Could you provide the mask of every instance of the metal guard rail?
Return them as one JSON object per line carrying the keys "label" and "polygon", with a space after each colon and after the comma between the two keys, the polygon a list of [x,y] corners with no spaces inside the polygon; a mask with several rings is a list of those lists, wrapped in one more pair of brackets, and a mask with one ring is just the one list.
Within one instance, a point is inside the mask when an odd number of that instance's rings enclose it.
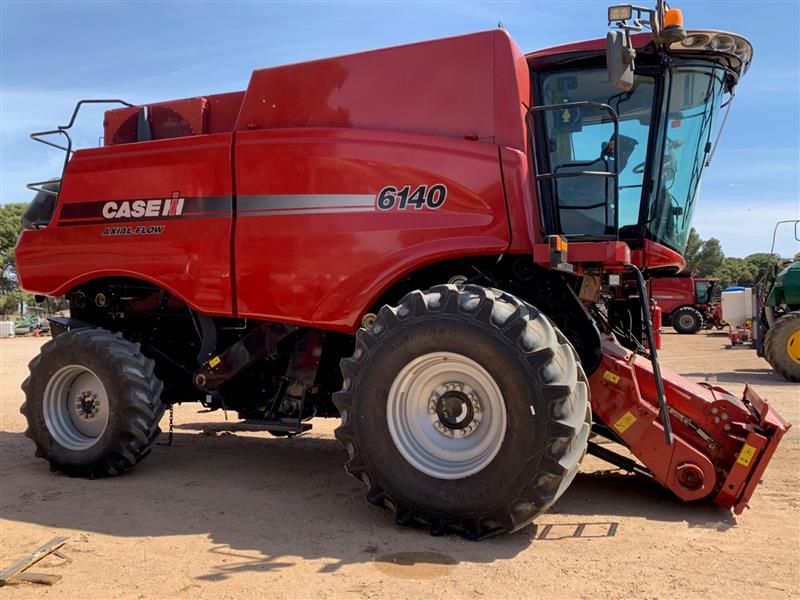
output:
{"label": "metal guard rail", "polygon": [[[619,231],[619,118],[615,109],[608,104],[590,101],[577,101],[565,103],[537,106],[529,108],[526,115],[526,119],[533,147],[533,152],[535,171],[535,177],[538,183],[544,180],[553,180],[564,177],[591,176],[612,178],[614,183],[613,190],[614,223],[613,223],[615,238],[618,239]],[[608,111],[613,123],[614,131],[613,135],[614,147],[613,151],[614,165],[614,171],[582,171],[563,173],[556,173],[550,172],[540,173],[538,162],[538,151],[535,145],[535,128],[531,118],[537,113],[574,108],[585,108]],[[560,206],[559,198],[555,197],[556,207]],[[560,228],[560,220],[557,214],[558,223]],[[540,197],[544,196],[540,192]]]}
{"label": "metal guard rail", "polygon": [[[26,187],[35,192],[41,192],[50,195],[57,196],[58,192],[44,189],[42,185],[56,183],[62,180],[71,155],[74,151],[72,149],[72,139],[68,131],[74,124],[81,107],[86,104],[120,104],[127,107],[136,106],[120,99],[85,99],[77,102],[68,123],[51,130],[37,132],[30,134],[31,139],[65,152],[65,157],[60,178],[46,181],[40,181],[27,184]],[[65,137],[67,141],[65,146],[56,143],[45,138],[54,135],[61,135]]]}

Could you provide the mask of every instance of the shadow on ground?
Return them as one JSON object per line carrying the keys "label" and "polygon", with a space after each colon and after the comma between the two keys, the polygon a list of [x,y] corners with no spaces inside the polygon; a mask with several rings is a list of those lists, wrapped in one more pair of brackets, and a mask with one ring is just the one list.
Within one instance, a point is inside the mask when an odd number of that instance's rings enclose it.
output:
{"label": "shadow on ground", "polygon": [[691,372],[682,374],[688,378],[701,378],[711,382],[730,383],[743,384],[747,383],[755,385],[766,385],[782,387],[797,386],[797,384],[787,380],[769,368],[745,368],[741,369],[735,369],[729,372]]}
{"label": "shadow on ground", "polygon": [[617,470],[580,473],[572,485],[550,513],[590,517],[599,514],[621,517],[637,517],[660,522],[682,522],[692,527],[717,530],[723,532],[736,525],[736,520],[732,513],[707,502],[685,503],[652,480],[638,475],[630,475]]}
{"label": "shadow on ground", "polygon": [[[537,539],[534,527],[476,544],[454,536],[433,537],[419,530],[398,529],[389,513],[365,503],[363,486],[343,473],[346,452],[331,438],[309,437],[282,439],[214,431],[220,423],[198,423],[181,426],[213,431],[211,435],[176,431],[172,447],[156,446],[151,456],[123,477],[88,481],[50,472],[45,461],[33,458],[33,445],[19,433],[0,432],[0,477],[3,481],[0,510],[5,519],[59,529],[74,529],[117,536],[163,536],[201,534],[208,535],[221,561],[201,578],[220,581],[237,572],[269,572],[286,568],[302,560],[327,559],[320,572],[335,572],[345,565],[368,562],[399,552],[408,559],[444,564],[467,562],[488,563],[517,556]],[[614,517],[631,516],[723,531],[735,524],[729,513],[706,505],[680,503],[650,480],[609,472],[581,474],[553,510],[550,522],[566,520],[568,525],[609,521],[615,534]],[[548,543],[566,536],[552,534],[536,543]],[[539,523],[548,524],[548,514]]]}

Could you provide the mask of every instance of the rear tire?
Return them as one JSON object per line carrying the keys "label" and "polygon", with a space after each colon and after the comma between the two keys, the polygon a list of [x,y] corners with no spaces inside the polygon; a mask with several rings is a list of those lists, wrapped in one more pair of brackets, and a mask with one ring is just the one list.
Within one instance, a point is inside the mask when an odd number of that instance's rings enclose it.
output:
{"label": "rear tire", "polygon": [[29,363],[30,376],[21,384],[26,398],[21,408],[29,426],[24,434],[36,444],[36,456],[46,459],[50,464],[51,470],[64,472],[68,475],[92,478],[118,475],[130,469],[147,455],[160,431],[158,425],[165,409],[160,399],[163,384],[153,375],[154,361],[145,357],[140,351],[140,346],[125,339],[120,334],[101,329],[88,328],[68,331],[43,345],[40,354]]}
{"label": "rear tire", "polygon": [[764,357],[773,369],[789,381],[800,382],[800,311],[794,311],[788,313],[776,320],[767,332],[764,341]]}
{"label": "rear tire", "polygon": [[394,510],[398,525],[426,525],[434,535],[453,530],[473,540],[522,528],[554,504],[574,479],[586,450],[591,424],[588,383],[573,348],[561,332],[539,311],[507,293],[475,286],[441,285],[424,292],[417,290],[406,295],[397,307],[383,306],[372,328],[358,330],[354,356],[340,361],[345,385],[333,398],[343,420],[334,433],[351,455],[345,469],[366,484],[368,502]]}
{"label": "rear tire", "polygon": [[671,323],[674,330],[680,334],[694,334],[702,328],[704,320],[702,314],[696,309],[692,307],[682,307],[673,312],[671,319]]}

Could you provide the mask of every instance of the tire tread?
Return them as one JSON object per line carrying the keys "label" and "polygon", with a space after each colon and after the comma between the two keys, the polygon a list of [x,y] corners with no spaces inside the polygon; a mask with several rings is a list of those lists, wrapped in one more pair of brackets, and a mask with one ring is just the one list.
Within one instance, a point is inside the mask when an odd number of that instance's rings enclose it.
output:
{"label": "tire tread", "polygon": [[[129,470],[149,454],[153,443],[160,433],[159,422],[166,408],[160,399],[164,384],[154,375],[154,361],[145,357],[140,350],[140,345],[125,339],[121,334],[97,328],[87,328],[69,331],[49,341],[42,346],[39,354],[29,362],[30,373],[21,386],[26,398],[19,411],[26,417],[28,424],[25,435],[36,443],[35,455],[46,459],[52,471],[59,471],[73,477],[86,477],[91,479],[119,475]],[[32,408],[35,402],[41,403],[43,399],[34,397],[33,380],[45,376],[42,372],[49,356],[64,353],[68,354],[77,350],[95,354],[107,361],[116,377],[127,383],[122,387],[123,391],[116,400],[118,409],[125,413],[123,429],[114,437],[108,450],[91,462],[78,462],[66,459],[52,448],[54,441],[47,445],[42,442],[50,437],[48,432],[34,432],[41,425],[36,422]]]}
{"label": "tire tread", "polygon": [[[461,286],[448,284],[436,286],[426,291],[415,290],[407,294],[396,307],[385,306],[381,308],[371,329],[360,328],[356,335],[354,354],[340,362],[344,381],[343,388],[333,395],[334,404],[344,417],[334,433],[337,440],[347,448],[350,457],[345,467],[347,472],[365,482],[368,502],[393,510],[399,526],[425,525],[433,536],[451,531],[473,540],[516,531],[530,523],[552,505],[574,479],[585,452],[591,424],[588,383],[575,351],[566,338],[544,314],[515,297],[499,290],[471,285]],[[354,400],[360,374],[369,359],[371,350],[390,332],[404,323],[433,313],[444,313],[450,316],[462,316],[490,327],[498,334],[514,342],[523,355],[536,382],[550,406],[547,427],[546,455],[537,462],[533,456],[527,459],[540,465],[540,472],[520,485],[511,502],[468,518],[456,518],[426,512],[417,507],[407,505],[391,495],[380,483],[379,474],[367,473],[366,463],[361,457],[353,426]],[[576,393],[578,386],[583,386],[584,393]]]}

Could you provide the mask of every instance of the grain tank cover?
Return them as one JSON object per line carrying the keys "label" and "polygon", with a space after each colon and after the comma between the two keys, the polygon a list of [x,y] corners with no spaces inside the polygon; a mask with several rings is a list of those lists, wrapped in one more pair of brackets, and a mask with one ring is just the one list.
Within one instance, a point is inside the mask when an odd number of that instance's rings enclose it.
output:
{"label": "grain tank cover", "polygon": [[523,54],[505,31],[500,29],[285,66],[255,70],[251,77],[236,125],[237,130],[322,127],[327,128],[352,128],[423,133],[492,142],[525,150],[524,102],[530,102],[529,74]]}

